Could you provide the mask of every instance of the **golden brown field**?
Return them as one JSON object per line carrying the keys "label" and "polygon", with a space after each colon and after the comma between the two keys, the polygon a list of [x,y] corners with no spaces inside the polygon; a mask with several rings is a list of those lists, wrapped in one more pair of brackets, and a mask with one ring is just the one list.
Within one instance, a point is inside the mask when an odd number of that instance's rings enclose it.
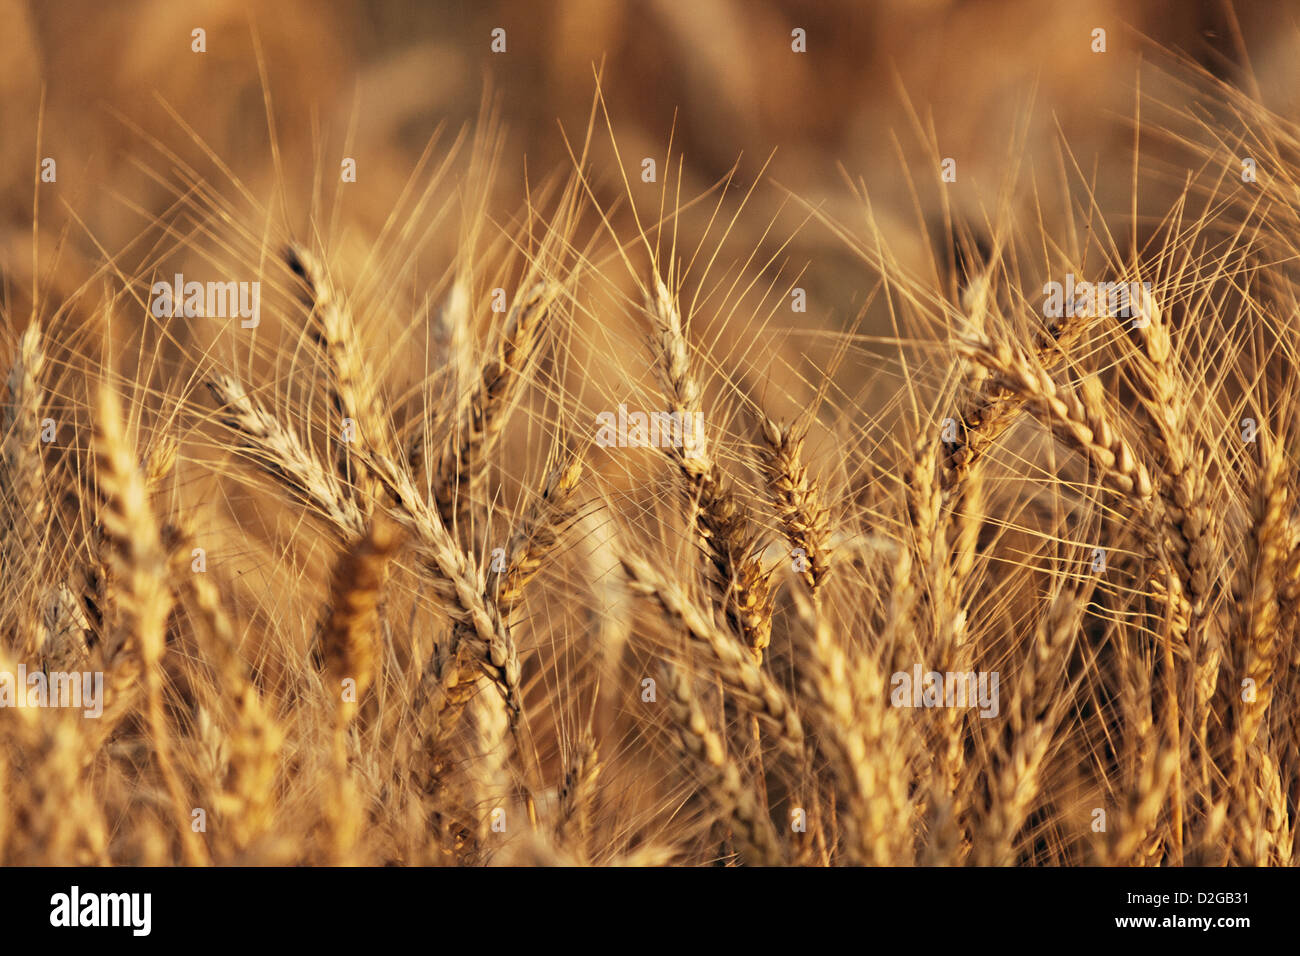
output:
{"label": "golden brown field", "polygon": [[[1217,3],[1172,23],[1167,4],[1088,3],[1050,20],[1032,3],[792,3],[282,4],[274,18],[244,3],[4,3],[0,349],[0,864],[805,865],[1290,865],[1300,857],[1300,428],[1300,131],[1289,95],[1296,26],[1269,3],[1237,16]],[[69,673],[86,674],[79,706],[52,706]]]}

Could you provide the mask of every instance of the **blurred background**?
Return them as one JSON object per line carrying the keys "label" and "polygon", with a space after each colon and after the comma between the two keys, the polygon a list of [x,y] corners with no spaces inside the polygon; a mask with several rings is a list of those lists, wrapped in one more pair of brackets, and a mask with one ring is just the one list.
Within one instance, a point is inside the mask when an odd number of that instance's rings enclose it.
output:
{"label": "blurred background", "polygon": [[[977,210],[981,191],[997,189],[1007,170],[1009,142],[1023,114],[1033,107],[1025,142],[1032,162],[1049,163],[1059,131],[1085,166],[1129,163],[1127,136],[1116,119],[1131,115],[1139,62],[1154,46],[1183,51],[1216,75],[1240,79],[1245,49],[1266,103],[1287,114],[1300,96],[1296,4],[1258,0],[1232,8],[1219,0],[1083,0],[1071,4],[1016,0],[637,0],[422,0],[418,2],[190,0],[0,0],[5,30],[0,70],[4,213],[7,225],[28,231],[37,115],[45,93],[44,153],[59,158],[58,201],[78,206],[87,227],[108,239],[128,229],[111,193],[142,201],[132,171],[166,165],[142,139],[156,136],[183,158],[194,154],[170,109],[251,185],[270,173],[263,87],[253,41],[257,31],[286,174],[309,182],[316,151],[330,159],[353,123],[359,187],[378,216],[406,180],[412,164],[438,123],[453,131],[479,117],[485,93],[496,97],[507,134],[497,187],[519,200],[526,168],[535,179],[569,162],[560,126],[579,141],[592,105],[595,65],[603,63],[603,89],[624,159],[664,156],[670,131],[684,161],[685,197],[719,181],[738,160],[742,186],[771,158],[770,180],[836,212],[856,203],[845,180],[865,182],[878,215],[906,220],[913,202],[901,184],[900,153],[915,160],[932,135],[940,155],[959,161],[951,202]],[[191,30],[206,29],[207,53],[191,53]],[[491,30],[506,30],[507,52],[491,53]],[[1107,31],[1107,52],[1092,53],[1091,30]],[[806,30],[807,53],[791,51],[791,30]]]}
{"label": "blurred background", "polygon": [[[1082,0],[1071,4],[1016,0],[545,0],[425,0],[417,2],[193,0],[0,0],[3,54],[0,58],[0,228],[6,316],[25,315],[31,268],[31,225],[38,119],[45,98],[39,155],[57,158],[58,185],[41,193],[42,285],[54,295],[75,289],[89,271],[72,264],[135,255],[161,242],[159,224],[178,203],[176,180],[204,181],[225,196],[244,190],[301,232],[336,193],[340,157],[357,159],[357,183],[348,186],[344,226],[371,238],[385,226],[433,136],[431,168],[490,110],[502,135],[487,195],[466,198],[500,224],[517,215],[529,190],[570,174],[592,113],[597,69],[623,168],[618,167],[599,112],[588,173],[600,203],[626,218],[633,204],[652,223],[662,206],[664,183],[686,203],[729,179],[737,203],[764,172],[728,236],[727,261],[778,261],[771,305],[796,276],[809,293],[804,325],[843,328],[856,321],[873,283],[860,257],[819,222],[805,223],[810,209],[861,234],[871,212],[901,264],[920,271],[936,254],[932,232],[946,214],[978,237],[999,204],[1069,205],[1050,180],[1066,175],[1090,181],[1101,205],[1128,212],[1135,89],[1174,106],[1191,94],[1159,64],[1173,50],[1214,76],[1257,87],[1265,103],[1292,116],[1300,90],[1296,4],[1264,0],[1232,6],[1213,0]],[[681,220],[683,245],[718,245],[712,195]],[[463,221],[432,237],[445,261],[464,232]],[[1161,212],[1159,188],[1141,194],[1139,214]],[[937,159],[955,158],[956,182],[940,184]],[[658,184],[639,182],[643,157],[656,158]],[[486,152],[462,148],[462,178]],[[190,49],[195,28],[206,30],[206,53]],[[806,53],[791,49],[794,29],[806,31]],[[490,49],[496,28],[505,30],[505,53]],[[1106,52],[1093,52],[1098,28],[1105,30]]]}

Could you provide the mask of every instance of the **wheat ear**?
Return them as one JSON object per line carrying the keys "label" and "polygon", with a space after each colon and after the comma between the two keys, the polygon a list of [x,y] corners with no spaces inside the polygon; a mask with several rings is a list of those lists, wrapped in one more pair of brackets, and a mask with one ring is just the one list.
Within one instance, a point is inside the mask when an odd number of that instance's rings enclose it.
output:
{"label": "wheat ear", "polygon": [[[446,700],[459,698],[462,706],[473,693],[472,682],[468,687],[459,680],[467,668],[487,675],[505,699],[514,723],[522,712],[521,669],[517,649],[495,601],[487,597],[480,570],[452,536],[437,511],[423,499],[406,469],[389,460],[377,459],[370,463],[391,501],[393,517],[409,534],[412,551],[432,586],[434,599],[454,623],[450,647],[438,648],[426,674],[426,691],[441,701],[436,712],[446,710]],[[469,653],[462,659],[462,648]]]}
{"label": "wheat ear", "polygon": [[786,538],[791,548],[802,552],[802,575],[814,597],[830,572],[832,555],[829,511],[821,503],[820,487],[816,481],[809,478],[802,454],[805,436],[764,417],[762,424],[762,436],[767,446],[759,451],[764,475]]}
{"label": "wheat ear", "polygon": [[339,475],[345,480],[363,485],[353,463],[357,448],[368,447],[386,453],[390,447],[378,391],[363,355],[351,309],[332,282],[320,260],[299,244],[292,244],[283,252],[287,265],[302,282],[303,301],[309,308],[308,332],[325,359],[328,394],[339,419],[337,432],[331,431]]}
{"label": "wheat ear", "polygon": [[[224,606],[219,588],[210,578],[210,572],[198,572],[182,567],[173,572],[182,599],[189,605],[205,660],[213,667],[222,700],[233,712],[233,728],[230,733],[230,767],[216,802],[225,822],[234,848],[238,851],[245,849],[270,827],[278,757],[285,738],[284,730],[271,713],[238,652],[238,635]],[[182,525],[172,564],[189,562],[194,535],[187,525]]]}
{"label": "wheat ear", "polygon": [[841,798],[838,817],[845,830],[843,851],[848,861],[855,864],[886,865],[906,859],[907,853],[903,832],[910,822],[910,806],[904,782],[892,765],[904,760],[895,712],[884,706],[883,680],[871,655],[863,654],[855,669],[810,592],[794,591],[801,626],[794,637],[804,663],[798,673],[815,744],[825,755]]}
{"label": "wheat ear", "polygon": [[1253,533],[1249,546],[1252,571],[1251,589],[1239,609],[1235,626],[1242,681],[1249,680],[1254,693],[1238,705],[1232,745],[1230,786],[1232,842],[1247,862],[1258,858],[1252,847],[1258,840],[1259,820],[1262,815],[1259,794],[1249,771],[1258,733],[1268,714],[1273,697],[1278,650],[1279,612],[1279,576],[1285,561],[1286,526],[1288,519],[1288,479],[1286,458],[1265,431],[1256,436],[1262,460],[1252,504]]}
{"label": "wheat ear", "polygon": [[148,723],[158,767],[168,794],[187,865],[202,865],[208,862],[207,848],[190,825],[190,813],[172,759],[163,707],[162,664],[166,640],[166,624],[173,604],[168,555],[162,545],[158,523],[149,502],[147,487],[124,429],[121,403],[111,387],[100,387],[94,441],[98,481],[103,503],[101,522],[110,545],[110,561],[114,574],[116,604],[122,630],[116,646],[138,656],[145,686]]}
{"label": "wheat ear", "polygon": [[540,493],[527,507],[506,548],[507,565],[494,599],[507,620],[520,599],[526,586],[537,574],[554,549],[560,537],[572,521],[577,511],[576,491],[583,473],[583,465],[580,459],[573,457],[558,464],[548,473]]}
{"label": "wheat ear", "polygon": [[[520,388],[528,364],[538,348],[545,319],[558,295],[558,288],[552,282],[539,282],[522,293],[511,308],[504,328],[493,350],[481,365],[476,382],[438,460],[433,482],[434,496],[439,513],[447,526],[454,527],[468,512],[485,477],[486,459],[500,437],[511,405]],[[422,452],[419,445],[412,451],[412,460],[418,461]]]}
{"label": "wheat ear", "polygon": [[663,675],[669,690],[669,707],[683,751],[695,761],[704,786],[721,815],[727,817],[744,859],[753,865],[778,865],[785,862],[785,855],[778,843],[767,810],[758,803],[755,789],[745,785],[739,765],[727,755],[722,739],[711,727],[686,675],[680,669],[664,664]]}
{"label": "wheat ear", "polygon": [[579,859],[586,859],[593,806],[601,766],[596,741],[589,727],[583,731],[567,757],[563,781],[558,794],[558,812],[555,826],[556,840],[560,845],[571,849]]}
{"label": "wheat ear", "polygon": [[350,861],[361,826],[359,801],[347,759],[347,727],[356,714],[361,700],[374,678],[375,661],[380,655],[379,608],[388,564],[401,544],[397,527],[381,513],[375,514],[366,533],[336,564],[332,578],[328,617],[321,636],[321,652],[323,659],[327,694],[334,697],[333,755],[333,792],[326,808],[331,858],[337,862]]}
{"label": "wheat ear", "polygon": [[796,755],[802,754],[804,739],[803,727],[798,714],[786,695],[737,643],[734,638],[713,622],[710,614],[690,600],[680,587],[658,572],[642,558],[624,553],[620,558],[632,590],[657,602],[664,615],[684,628],[689,636],[711,652],[716,667],[728,690],[754,712],[772,729],[783,748]]}
{"label": "wheat ear", "polygon": [[985,338],[961,338],[957,347],[966,357],[983,365],[994,374],[994,378],[1040,408],[1046,415],[1053,430],[1070,443],[1075,445],[1098,465],[1106,484],[1119,493],[1147,500],[1153,495],[1154,485],[1146,466],[1139,460],[1131,445],[1117,432],[1110,418],[1099,404],[1095,393],[1086,386],[1077,391],[1058,386],[1044,368],[1020,349],[1006,342],[995,343]]}
{"label": "wheat ear", "polygon": [[[1001,435],[1012,425],[1028,399],[1022,391],[978,374],[978,365],[967,373],[967,395],[960,409],[958,421],[960,428],[957,441],[945,444],[945,491],[949,491],[965,480]],[[1065,317],[1049,324],[1034,346],[1034,358],[1047,372],[1052,372],[1067,359],[1074,347],[1095,323],[1095,317],[1085,313],[1080,315]],[[968,336],[984,337],[990,312],[988,305],[989,279],[987,274],[971,284],[963,298],[961,316],[961,333]]]}
{"label": "wheat ear", "polygon": [[[344,725],[355,715],[361,699],[373,680],[375,660],[379,655],[380,644],[378,610],[388,565],[400,546],[401,535],[397,526],[381,512],[372,519],[366,534],[336,564],[332,579],[327,620],[322,632],[320,645],[329,692],[338,694],[339,721]],[[344,681],[351,681],[350,693],[342,693]]]}
{"label": "wheat ear", "polygon": [[[45,359],[40,326],[33,320],[19,339],[17,354],[7,379],[7,400],[0,422],[0,535],[0,573],[7,580],[18,584],[22,592],[31,595],[37,594],[40,574],[38,546],[47,509],[44,486],[44,465],[41,450],[41,418],[42,388],[40,381]],[[36,633],[33,598],[16,602],[17,618],[7,614],[0,622],[0,633],[12,630],[20,634],[18,651],[24,659],[34,659]]]}
{"label": "wheat ear", "polygon": [[351,496],[347,495],[336,474],[322,465],[297,436],[261,407],[232,376],[216,375],[206,383],[218,407],[221,421],[239,438],[239,446],[246,452],[249,459],[273,477],[299,501],[313,508],[326,519],[332,532],[344,542],[350,542],[365,532],[364,514]]}
{"label": "wheat ear", "polygon": [[759,664],[770,641],[773,603],[769,572],[763,568],[747,507],[739,500],[710,452],[702,422],[701,389],[690,369],[690,355],[679,309],[671,292],[656,274],[652,293],[647,297],[646,310],[651,319],[660,377],[673,415],[683,424],[683,444],[665,449],[678,471],[691,517],[708,562],[711,580],[729,624],[746,644]]}

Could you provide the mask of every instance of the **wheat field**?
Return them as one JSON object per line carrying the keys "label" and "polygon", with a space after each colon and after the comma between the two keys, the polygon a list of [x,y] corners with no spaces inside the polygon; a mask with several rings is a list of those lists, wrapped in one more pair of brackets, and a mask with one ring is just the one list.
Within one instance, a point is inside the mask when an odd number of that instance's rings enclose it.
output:
{"label": "wheat field", "polygon": [[[263,154],[210,143],[185,112],[164,107],[156,130],[115,120],[133,147],[106,226],[102,197],[70,184],[81,160],[61,153],[55,179],[43,178],[51,139],[42,94],[22,164],[25,204],[4,244],[0,517],[0,863],[7,865],[1112,865],[1290,865],[1300,857],[1300,480],[1300,128],[1246,85],[1161,52],[1106,128],[1107,164],[1028,134],[1031,103],[1001,145],[1008,159],[986,200],[956,190],[923,109],[896,188],[885,198],[854,176],[830,199],[788,187],[763,158],[745,157],[703,182],[689,145],[624,130],[604,91],[619,84],[617,63],[589,63],[579,121],[549,128],[544,165],[519,167],[496,99],[474,98],[475,119],[430,130],[410,161],[365,147],[347,123],[323,134],[275,101],[288,83],[274,30],[253,36],[248,62],[269,138]],[[84,675],[79,706],[55,706],[60,675]],[[365,125],[345,92],[322,85],[313,94]]]}

